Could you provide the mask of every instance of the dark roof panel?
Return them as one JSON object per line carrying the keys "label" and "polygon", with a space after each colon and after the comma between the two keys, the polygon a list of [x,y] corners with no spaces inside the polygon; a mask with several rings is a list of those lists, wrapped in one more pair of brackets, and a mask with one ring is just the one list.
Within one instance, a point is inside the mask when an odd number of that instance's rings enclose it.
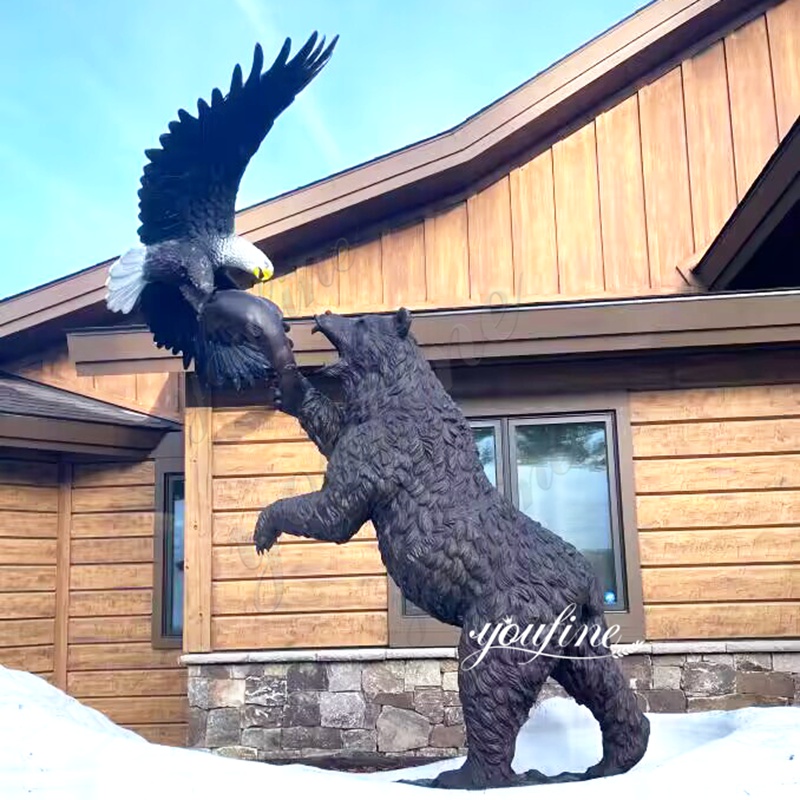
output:
{"label": "dark roof panel", "polygon": [[174,422],[54,387],[38,383],[13,375],[0,372],[0,414],[8,414],[114,425],[157,430],[176,430],[179,426]]}

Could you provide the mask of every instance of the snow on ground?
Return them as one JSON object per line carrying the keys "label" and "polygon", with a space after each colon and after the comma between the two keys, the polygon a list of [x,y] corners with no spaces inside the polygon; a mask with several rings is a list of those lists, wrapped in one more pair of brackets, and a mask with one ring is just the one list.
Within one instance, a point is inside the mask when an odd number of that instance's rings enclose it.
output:
{"label": "snow on ground", "polygon": [[[458,764],[458,759],[406,770],[359,775],[330,772],[297,765],[281,767],[223,758],[212,754],[150,744],[33,675],[0,667],[0,799],[45,798],[65,800],[118,800],[125,797],[140,800],[227,800],[257,797],[330,800],[373,800],[378,789],[382,800],[415,800],[426,797],[476,797],[475,793],[447,792],[394,783],[399,777],[427,777]],[[506,800],[649,800],[653,798],[725,800],[736,798],[800,799],[800,708],[753,708],[736,711],[670,715],[650,714],[652,732],[648,753],[640,764],[626,775],[581,783],[493,790],[492,795]],[[534,767],[546,773],[582,770],[600,758],[600,731],[588,712],[571,701],[557,698],[546,701],[519,735],[515,765],[517,771]]]}

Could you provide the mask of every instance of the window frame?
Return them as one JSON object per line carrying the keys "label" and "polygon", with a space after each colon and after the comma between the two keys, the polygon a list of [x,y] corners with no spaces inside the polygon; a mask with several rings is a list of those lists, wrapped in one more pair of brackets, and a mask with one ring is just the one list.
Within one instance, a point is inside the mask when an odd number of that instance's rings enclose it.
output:
{"label": "window frame", "polygon": [[498,491],[505,493],[507,489],[506,484],[510,477],[506,473],[507,460],[504,443],[504,438],[502,434],[503,428],[503,420],[495,418],[480,418],[470,417],[467,420],[472,429],[479,428],[486,428],[490,427],[494,429],[495,442],[498,443],[496,449],[496,482]]}
{"label": "window frame", "polygon": [[[526,425],[537,424],[568,424],[572,422],[602,422],[606,427],[606,439],[607,471],[609,487],[617,487],[609,499],[609,506],[615,575],[621,583],[618,587],[622,589],[622,607],[608,609],[608,613],[624,612],[627,601],[627,587],[623,537],[618,458],[617,453],[617,420],[615,411],[603,411],[601,412],[565,412],[558,414],[523,417],[506,417],[503,421],[504,430],[507,431],[506,444],[508,451],[508,461],[513,471],[517,462],[517,439],[514,433],[515,429]],[[519,487],[518,479],[509,483],[509,497],[517,508],[520,508]]]}
{"label": "window frame", "polygon": [[[508,396],[503,398],[470,397],[457,401],[472,427],[487,427],[495,422],[500,430],[506,420],[509,432],[514,425],[551,419],[561,421],[570,416],[577,418],[610,416],[614,435],[607,439],[609,466],[609,481],[616,481],[617,496],[611,498],[612,516],[616,514],[618,535],[615,556],[622,568],[621,579],[627,602],[627,610],[605,612],[607,623],[620,627],[619,642],[630,642],[643,639],[645,632],[635,493],[632,432],[627,391],[598,393]],[[388,622],[390,647],[451,647],[457,645],[461,630],[428,617],[402,616],[403,597],[395,583],[388,576]],[[512,476],[502,475],[512,494],[516,494],[515,483]],[[501,437],[500,448],[514,448],[509,436]],[[504,465],[508,459],[503,452],[499,457]],[[505,466],[499,472],[504,474]]]}
{"label": "window frame", "polygon": [[170,476],[185,474],[183,449],[184,445],[183,432],[174,432],[166,434],[152,454],[155,468],[154,538],[153,601],[151,632],[151,643],[154,649],[180,649],[183,645],[183,635],[168,635],[165,631],[165,613],[168,604],[165,592],[167,584],[166,570],[168,565],[167,559],[168,535],[172,514],[166,505],[169,498],[168,483]]}

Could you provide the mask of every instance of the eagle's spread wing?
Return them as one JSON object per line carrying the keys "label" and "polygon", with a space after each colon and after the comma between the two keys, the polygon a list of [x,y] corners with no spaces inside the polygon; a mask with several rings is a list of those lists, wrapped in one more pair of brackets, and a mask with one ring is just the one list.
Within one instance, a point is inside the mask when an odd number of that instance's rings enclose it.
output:
{"label": "eagle's spread wing", "polygon": [[144,244],[152,244],[169,239],[204,234],[224,235],[233,233],[236,194],[245,168],[278,116],[327,63],[338,37],[326,47],[324,36],[318,44],[316,31],[292,59],[288,60],[292,42],[287,38],[273,65],[262,75],[263,53],[260,45],[256,45],[252,69],[246,81],[242,81],[242,70],[238,64],[234,70],[229,94],[224,97],[218,88],[213,91],[210,106],[202,99],[198,101],[198,116],[194,117],[182,109],[178,113],[178,120],[169,124],[169,131],[160,137],[161,148],[145,151],[148,161],[141,180],[139,237]]}
{"label": "eagle's spread wing", "polygon": [[186,301],[177,286],[159,282],[146,283],[140,296],[140,308],[157,346],[170,350],[176,355],[182,355],[184,368],[188,368],[195,354],[195,343],[198,327],[195,311]]}

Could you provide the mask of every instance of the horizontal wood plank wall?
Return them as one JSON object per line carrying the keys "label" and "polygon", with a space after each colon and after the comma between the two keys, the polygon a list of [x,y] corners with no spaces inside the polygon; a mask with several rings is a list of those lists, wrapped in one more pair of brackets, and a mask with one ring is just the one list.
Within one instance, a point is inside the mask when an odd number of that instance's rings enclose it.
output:
{"label": "horizontal wood plank wall", "polygon": [[27,359],[24,363],[4,365],[3,369],[31,380],[146,413],[174,418],[179,418],[182,412],[183,402],[182,375],[175,373],[159,373],[132,375],[78,376],[65,346],[37,355],[35,359]]}
{"label": "horizontal wood plank wall", "polygon": [[187,712],[186,671],[179,666],[179,649],[155,650],[151,644],[153,589],[155,469],[152,461],[133,463],[76,463],[73,467],[67,665],[67,691],[78,699],[108,715],[111,719],[158,743],[185,745]]}
{"label": "horizontal wood plank wall", "polygon": [[55,640],[58,483],[58,463],[41,455],[36,461],[23,454],[0,448],[0,664],[9,668],[34,672],[52,681],[54,670],[54,644]]}
{"label": "horizontal wood plank wall", "polygon": [[384,645],[388,642],[386,578],[371,525],[365,526],[351,541],[340,546],[284,535],[269,554],[258,557],[251,539],[260,508],[278,499],[317,490],[321,485],[326,462],[292,417],[258,407],[233,410],[215,409],[213,413],[212,492],[213,513],[212,544],[211,642],[213,650],[334,647]]}
{"label": "horizontal wood plank wall", "polygon": [[445,211],[436,212],[396,230],[389,224],[364,243],[339,241],[337,253],[260,286],[258,290],[281,305],[288,316],[301,316],[327,309],[344,313],[388,310],[404,305],[413,309],[647,295],[687,291],[690,287],[679,269],[707,248],[800,112],[800,80],[796,75],[800,50],[800,0],[786,0],[628,96],[581,127]]}
{"label": "horizontal wood plank wall", "polygon": [[631,401],[639,534],[647,639],[800,637],[800,385],[790,385],[631,393]]}

